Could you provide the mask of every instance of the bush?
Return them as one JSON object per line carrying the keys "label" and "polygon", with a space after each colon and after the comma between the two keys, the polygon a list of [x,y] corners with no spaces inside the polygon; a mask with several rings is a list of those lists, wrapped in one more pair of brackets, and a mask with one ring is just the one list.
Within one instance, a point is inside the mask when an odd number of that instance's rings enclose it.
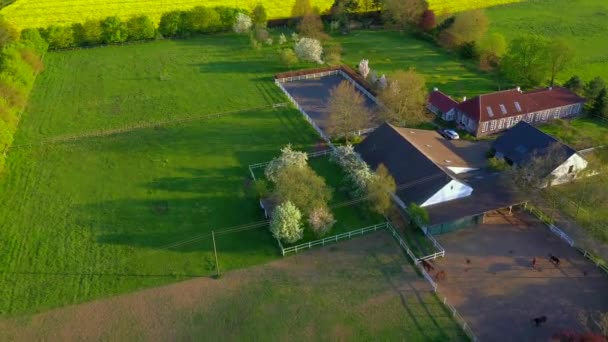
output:
{"label": "bush", "polygon": [[186,12],[185,13],[183,19],[183,30],[189,33],[208,33],[220,31],[222,26],[221,18],[218,12],[214,9],[198,6]]}
{"label": "bush", "polygon": [[129,35],[128,29],[126,24],[120,18],[116,16],[108,17],[101,22],[101,28],[102,32],[101,37],[101,42],[106,44],[113,43],[119,43],[124,42],[128,39]]}
{"label": "bush", "polygon": [[85,45],[96,45],[101,43],[102,39],[102,35],[103,33],[100,21],[92,20],[87,20],[82,26],[82,43]]}
{"label": "bush", "polygon": [[220,18],[220,22],[219,31],[228,31],[232,30],[234,25],[236,21],[237,15],[243,13],[239,9],[221,6],[219,7],[215,7],[214,9],[218,14]]}
{"label": "bush", "polygon": [[331,65],[337,65],[341,64],[342,52],[342,48],[340,44],[336,43],[328,45],[328,46],[326,50],[326,54],[325,58],[327,63]]}
{"label": "bush", "polygon": [[320,64],[324,64],[321,58],[323,51],[321,44],[318,40],[311,38],[301,38],[296,44],[294,49],[296,54],[300,60],[315,62]]}
{"label": "bush", "polygon": [[128,31],[128,36],[129,40],[139,40],[154,39],[156,35],[156,29],[151,19],[147,16],[139,16],[129,19],[126,24]]}
{"label": "bush", "polygon": [[287,67],[290,67],[298,63],[298,59],[295,53],[292,49],[282,49],[280,52],[280,57],[281,63]]}
{"label": "bush", "polygon": [[9,23],[3,18],[5,17],[0,16],[0,48],[8,45],[18,40],[19,36],[19,32]]}
{"label": "bush", "polygon": [[74,44],[74,39],[73,32],[71,27],[55,25],[51,25],[51,26],[44,30],[43,29],[42,35],[44,39],[48,42],[50,49],[62,49],[72,47]]}
{"label": "bush", "polygon": [[27,48],[31,49],[40,55],[44,54],[48,49],[49,45],[45,39],[41,35],[39,29],[25,29],[21,32],[20,39],[21,45]]}
{"label": "bush", "polygon": [[158,30],[163,36],[168,37],[172,37],[177,36],[182,28],[182,11],[173,11],[171,12],[164,13],[161,17]]}
{"label": "bush", "polygon": [[254,37],[258,42],[262,43],[267,41],[270,37],[270,35],[266,27],[260,26],[255,26],[254,31]]}
{"label": "bush", "polygon": [[261,26],[266,27],[267,25],[268,18],[267,13],[263,5],[264,4],[258,3],[254,8],[252,12],[252,17],[253,23],[257,26]]}
{"label": "bush", "polygon": [[509,165],[504,159],[500,158],[492,157],[488,159],[488,166],[491,170],[495,171],[500,172],[507,170],[509,167]]}

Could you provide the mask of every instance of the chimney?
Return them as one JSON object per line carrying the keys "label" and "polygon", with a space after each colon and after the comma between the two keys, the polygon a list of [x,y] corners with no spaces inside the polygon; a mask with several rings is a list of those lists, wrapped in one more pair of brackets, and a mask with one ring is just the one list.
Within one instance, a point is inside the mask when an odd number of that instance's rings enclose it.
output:
{"label": "chimney", "polygon": [[519,86],[517,86],[516,90],[519,92],[521,92],[521,87]]}
{"label": "chimney", "polygon": [[463,98],[463,102],[467,101],[467,97],[465,95]]}

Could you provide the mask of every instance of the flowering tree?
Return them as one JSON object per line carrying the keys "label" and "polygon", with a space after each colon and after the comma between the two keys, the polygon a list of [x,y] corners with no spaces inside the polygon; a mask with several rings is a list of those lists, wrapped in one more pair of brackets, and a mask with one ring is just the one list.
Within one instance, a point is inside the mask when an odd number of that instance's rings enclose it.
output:
{"label": "flowering tree", "polygon": [[239,34],[249,32],[252,26],[252,20],[250,17],[243,13],[238,13],[236,17],[235,23],[233,27],[234,31]]}
{"label": "flowering tree", "polygon": [[294,43],[295,43],[299,42],[300,38],[298,34],[299,33],[294,32],[291,34],[291,38]]}
{"label": "flowering tree", "polygon": [[380,88],[381,89],[386,89],[388,85],[388,82],[386,76],[383,74],[378,81],[378,85]]}
{"label": "flowering tree", "polygon": [[294,243],[303,238],[303,227],[301,223],[301,218],[302,216],[300,212],[291,202],[287,201],[276,208],[273,215],[270,225],[270,230],[274,237],[288,243]]}
{"label": "flowering tree", "polygon": [[271,161],[265,170],[265,175],[271,182],[276,182],[278,174],[283,167],[290,165],[294,165],[301,168],[307,166],[308,156],[306,153],[292,150],[291,145],[286,145],[281,151],[281,155]]}
{"label": "flowering tree", "polygon": [[286,34],[281,33],[281,35],[280,35],[278,40],[278,44],[283,45],[287,43],[287,39],[285,35]]}
{"label": "flowering tree", "polygon": [[327,234],[331,228],[336,222],[332,213],[328,208],[323,206],[315,208],[309,215],[308,220],[310,224],[313,231],[317,237],[321,237]]}
{"label": "flowering tree", "polygon": [[368,75],[370,72],[369,64],[369,60],[365,59],[361,60],[358,66],[359,73],[366,79]]}
{"label": "flowering tree", "polygon": [[296,44],[294,49],[299,59],[304,60],[315,62],[321,64],[323,64],[321,57],[323,49],[319,40],[311,38],[301,38]]}
{"label": "flowering tree", "polygon": [[368,185],[374,176],[368,166],[359,156],[352,145],[338,146],[332,153],[331,159],[342,167],[347,174],[347,179],[354,185],[354,191],[356,195],[363,195],[367,190]]}

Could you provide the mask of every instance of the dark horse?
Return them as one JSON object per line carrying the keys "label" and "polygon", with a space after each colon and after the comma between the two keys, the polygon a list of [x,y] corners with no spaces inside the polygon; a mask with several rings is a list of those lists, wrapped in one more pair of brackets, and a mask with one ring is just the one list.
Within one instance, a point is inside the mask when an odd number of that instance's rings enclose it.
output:
{"label": "dark horse", "polygon": [[423,268],[424,268],[426,272],[430,272],[434,270],[434,268],[430,263],[425,260],[423,260],[421,261]]}
{"label": "dark horse", "polygon": [[537,327],[538,327],[547,321],[547,317],[545,316],[541,316],[539,317],[533,318],[532,320],[536,328]]}
{"label": "dark horse", "polygon": [[549,254],[549,261],[555,265],[555,266],[559,266],[560,262],[560,259],[557,257],[551,254]]}

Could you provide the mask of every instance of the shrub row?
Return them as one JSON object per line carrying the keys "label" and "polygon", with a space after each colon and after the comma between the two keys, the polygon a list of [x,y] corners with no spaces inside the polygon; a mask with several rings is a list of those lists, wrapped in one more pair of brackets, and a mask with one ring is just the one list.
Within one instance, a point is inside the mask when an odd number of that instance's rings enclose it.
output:
{"label": "shrub row", "polygon": [[53,50],[104,44],[109,44],[156,39],[162,37],[186,37],[193,34],[219,32],[232,30],[236,15],[242,10],[226,7],[209,8],[200,6],[187,11],[172,11],[163,14],[158,26],[147,16],[136,16],[125,21],[116,16],[108,17],[102,20],[91,20],[69,26],[54,25],[38,29],[41,36],[49,43],[49,48]]}
{"label": "shrub row", "polygon": [[42,57],[49,46],[36,29],[23,30],[20,37],[17,30],[0,17],[0,72],[0,172],[4,167],[6,152],[12,143],[14,134],[17,128],[20,114],[27,102],[27,98],[34,84],[36,76],[43,68]]}

